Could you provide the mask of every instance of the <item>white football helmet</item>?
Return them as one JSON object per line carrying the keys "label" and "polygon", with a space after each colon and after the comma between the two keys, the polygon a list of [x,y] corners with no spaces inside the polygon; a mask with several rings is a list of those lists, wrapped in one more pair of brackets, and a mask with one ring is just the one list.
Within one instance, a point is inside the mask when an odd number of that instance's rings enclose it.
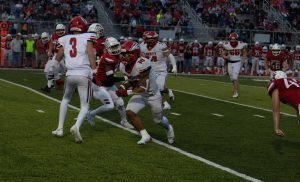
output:
{"label": "white football helmet", "polygon": [[110,37],[106,39],[104,44],[106,49],[107,49],[108,53],[112,55],[119,55],[121,52],[121,47],[120,42],[116,39],[112,37]]}
{"label": "white football helmet", "polygon": [[50,36],[48,32],[43,32],[41,35],[42,44],[43,42],[44,44],[48,42],[49,40],[50,42]]}
{"label": "white football helmet", "polygon": [[59,36],[61,36],[65,34],[65,27],[66,29],[65,25],[61,24],[57,24],[55,30],[56,34]]}
{"label": "white football helmet", "polygon": [[171,38],[169,38],[169,43],[173,43],[173,39]]}
{"label": "white football helmet", "polygon": [[96,38],[99,39],[99,38],[104,36],[104,29],[101,24],[97,23],[94,23],[90,25],[87,32],[91,33],[95,33],[96,34]]}
{"label": "white football helmet", "polygon": [[267,52],[268,50],[267,46],[264,46],[262,49],[263,52]]}
{"label": "white football helmet", "polygon": [[296,51],[300,51],[300,45],[296,45],[295,49]]}
{"label": "white football helmet", "polygon": [[133,40],[132,37],[128,37],[127,40]]}
{"label": "white football helmet", "polygon": [[184,43],[184,39],[182,37],[179,41],[180,43]]}
{"label": "white football helmet", "polygon": [[272,48],[272,52],[274,56],[278,56],[280,53],[281,48],[279,44],[278,45],[277,43],[273,45]]}
{"label": "white football helmet", "polygon": [[276,71],[274,72],[273,73],[272,78],[275,79],[280,79],[287,78],[287,76],[285,72],[281,71]]}
{"label": "white football helmet", "polygon": [[223,42],[220,42],[219,41],[218,46],[222,47],[220,46],[223,46]]}
{"label": "white football helmet", "polygon": [[140,37],[138,40],[139,43],[142,43],[143,41],[142,37],[141,39]]}
{"label": "white football helmet", "polygon": [[282,50],[286,49],[286,45],[284,44],[281,45],[281,50]]}
{"label": "white football helmet", "polygon": [[198,43],[198,40],[194,40],[194,43]]}
{"label": "white football helmet", "polygon": [[139,73],[143,72],[147,70],[151,67],[151,61],[148,59],[141,59],[137,61],[135,65],[137,70]]}
{"label": "white football helmet", "polygon": [[269,50],[272,50],[273,44],[270,44],[269,46]]}
{"label": "white football helmet", "polygon": [[124,35],[123,37],[122,35],[119,39],[120,41],[124,41],[125,39]]}
{"label": "white football helmet", "polygon": [[257,40],[255,43],[256,48],[258,45],[259,47],[259,42]]}
{"label": "white football helmet", "polygon": [[212,41],[209,41],[208,44],[208,46],[212,47],[211,46],[213,45]]}
{"label": "white football helmet", "polygon": [[163,38],[162,42],[165,43],[167,43],[167,39],[165,38]]}

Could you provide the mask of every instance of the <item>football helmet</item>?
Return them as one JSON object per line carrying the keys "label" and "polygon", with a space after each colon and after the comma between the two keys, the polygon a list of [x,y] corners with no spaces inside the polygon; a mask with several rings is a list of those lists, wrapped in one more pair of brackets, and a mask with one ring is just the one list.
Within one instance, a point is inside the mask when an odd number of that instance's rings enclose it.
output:
{"label": "football helmet", "polygon": [[143,40],[142,38],[139,38],[138,41],[140,44],[144,41]]}
{"label": "football helmet", "polygon": [[132,37],[128,37],[127,40],[133,40]]}
{"label": "football helmet", "polygon": [[300,45],[296,45],[295,49],[296,51],[300,51]]}
{"label": "football helmet", "polygon": [[167,39],[165,38],[163,38],[162,41],[163,43],[167,43]]}
{"label": "football helmet", "polygon": [[270,44],[269,46],[269,50],[272,50],[273,44]]}
{"label": "football helmet", "polygon": [[197,44],[198,44],[198,40],[194,40],[194,43]]}
{"label": "football helmet", "polygon": [[236,47],[238,44],[237,39],[238,41],[238,34],[234,32],[233,32],[229,34],[230,45],[233,47]]}
{"label": "football helmet", "polygon": [[141,73],[150,69],[151,67],[151,61],[148,59],[141,59],[137,61],[135,65],[138,72]]}
{"label": "football helmet", "polygon": [[268,50],[267,46],[264,46],[262,49],[263,52],[267,52]]}
{"label": "football helmet", "polygon": [[219,42],[218,45],[219,47],[223,46],[223,42]]}
{"label": "football helmet", "polygon": [[158,34],[154,31],[149,31],[145,36],[145,42],[148,44],[146,45],[153,46],[157,43],[158,39]]}
{"label": "football helmet", "polygon": [[48,43],[46,42],[50,41],[50,36],[48,32],[43,32],[41,35],[41,39],[43,44]]}
{"label": "football helmet", "polygon": [[96,34],[96,38],[99,39],[99,38],[104,36],[104,29],[101,24],[97,23],[94,23],[90,25],[87,32],[91,33],[95,33]]}
{"label": "football helmet", "polygon": [[65,25],[61,24],[57,24],[55,28],[55,33],[60,37],[64,35],[65,35]]}
{"label": "football helmet", "polygon": [[287,76],[285,72],[281,71],[275,71],[274,73],[273,71],[272,78],[275,79],[280,79],[287,78]]}
{"label": "football helmet", "polygon": [[83,17],[79,16],[75,16],[77,17],[73,17],[69,22],[70,33],[71,32],[79,32],[84,33],[86,32],[88,27],[87,26],[88,23]]}
{"label": "football helmet", "polygon": [[212,41],[209,41],[208,44],[209,47],[212,47],[213,45]]}
{"label": "football helmet", "polygon": [[278,56],[280,53],[281,49],[280,45],[276,43],[276,45],[275,43],[272,47],[272,53],[274,56]]}
{"label": "football helmet", "polygon": [[169,38],[168,42],[171,43],[173,43],[173,39],[171,38]]}
{"label": "football helmet", "polygon": [[284,44],[281,45],[281,50],[285,50],[286,49],[286,45]]}
{"label": "football helmet", "polygon": [[120,42],[116,39],[112,37],[110,37],[106,39],[104,44],[106,49],[107,50],[109,54],[114,55],[119,55],[121,52],[121,47]]}
{"label": "football helmet", "polygon": [[182,37],[179,41],[179,43],[183,44],[184,43],[184,39]]}
{"label": "football helmet", "polygon": [[130,64],[136,62],[136,61],[140,56],[140,48],[137,42],[130,40],[129,40],[125,42],[121,45],[121,53],[123,56],[122,61],[126,64],[124,65]]}
{"label": "football helmet", "polygon": [[259,46],[259,42],[257,40],[255,43],[256,48],[257,47]]}

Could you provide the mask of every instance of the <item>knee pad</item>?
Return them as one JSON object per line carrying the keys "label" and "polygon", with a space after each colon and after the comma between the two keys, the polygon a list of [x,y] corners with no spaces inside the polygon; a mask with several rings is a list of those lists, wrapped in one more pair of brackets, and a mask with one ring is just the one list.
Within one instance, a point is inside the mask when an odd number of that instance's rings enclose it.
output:
{"label": "knee pad", "polygon": [[161,112],[159,113],[153,113],[153,121],[157,124],[161,123],[162,121],[162,113]]}

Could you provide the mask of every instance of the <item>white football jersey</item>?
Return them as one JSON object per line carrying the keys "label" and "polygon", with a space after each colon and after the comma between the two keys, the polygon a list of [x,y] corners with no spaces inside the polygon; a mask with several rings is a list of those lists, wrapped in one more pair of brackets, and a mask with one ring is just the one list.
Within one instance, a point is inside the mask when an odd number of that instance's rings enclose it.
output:
{"label": "white football jersey", "polygon": [[236,47],[232,47],[230,44],[230,42],[225,42],[223,45],[224,49],[227,50],[229,57],[229,61],[241,61],[241,57],[243,52],[243,48],[245,47],[245,43],[244,43],[240,41],[238,41],[238,43]]}
{"label": "white football jersey", "polygon": [[157,42],[155,46],[150,50],[148,48],[146,43],[140,45],[141,53],[142,56],[151,60],[151,67],[153,70],[154,71],[167,71],[167,65],[166,60],[167,62],[167,58],[163,53],[169,50],[166,44],[165,43]]}
{"label": "white football jersey", "polygon": [[60,45],[63,46],[64,50],[65,63],[67,70],[66,76],[67,75],[75,75],[90,76],[91,74],[90,62],[89,61],[87,51],[87,44],[88,40],[92,40],[96,38],[94,33],[85,33],[81,34],[76,34],[66,35],[58,39]]}

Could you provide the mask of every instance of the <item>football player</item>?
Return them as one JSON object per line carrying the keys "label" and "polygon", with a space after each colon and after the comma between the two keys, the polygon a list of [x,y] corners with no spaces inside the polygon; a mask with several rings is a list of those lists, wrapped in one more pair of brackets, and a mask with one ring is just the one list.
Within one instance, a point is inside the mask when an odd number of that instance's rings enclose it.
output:
{"label": "football player", "polygon": [[234,32],[231,32],[229,36],[229,42],[226,42],[223,44],[224,48],[223,55],[224,59],[228,62],[228,72],[231,80],[233,84],[233,98],[237,98],[239,95],[239,85],[238,78],[241,67],[241,62],[245,62],[247,57],[247,52],[245,48],[245,43],[238,41],[238,34]]}
{"label": "football player", "polygon": [[260,46],[258,41],[256,41],[254,46],[253,46],[251,50],[252,64],[250,75],[253,76],[253,72],[255,71],[258,76],[259,72],[259,62],[261,58],[262,50],[262,48]]}
{"label": "football player", "polygon": [[[120,42],[116,38],[110,37],[105,40],[104,46],[105,44],[106,52],[101,57],[97,67],[97,71],[93,80],[92,91],[93,89],[93,97],[101,101],[103,105],[93,110],[88,112],[87,117],[88,122],[93,126],[95,125],[94,121],[94,117],[98,114],[105,112],[112,109],[113,109],[115,105],[121,117],[121,125],[122,125],[128,128],[133,128],[133,126],[129,124],[126,118],[126,112],[123,99],[117,96],[115,92],[117,89],[115,82],[123,81],[125,79],[117,77],[114,77],[115,72],[119,63],[119,57],[121,50]],[[97,32],[97,30],[94,31]]]}
{"label": "football player", "polygon": [[291,78],[287,78],[287,74],[282,71],[275,71],[272,76],[272,80],[270,82],[268,86],[268,93],[270,96],[272,100],[272,108],[273,114],[274,130],[275,134],[282,137],[285,135],[283,131],[279,128],[280,108],[280,102],[287,104],[293,107],[296,111],[297,118],[298,122],[299,125],[300,123],[299,111],[300,109],[300,82],[295,79]]}
{"label": "football player", "polygon": [[53,67],[57,69],[59,64],[63,57],[65,58],[65,64],[67,69],[66,76],[66,81],[63,99],[62,99],[60,107],[59,118],[59,123],[57,129],[51,132],[54,136],[63,137],[63,127],[67,111],[68,105],[76,88],[77,88],[80,99],[80,111],[76,120],[76,123],[70,128],[70,132],[74,135],[75,141],[77,144],[83,142],[80,132],[80,127],[84,120],[88,112],[89,108],[89,103],[91,92],[91,74],[96,72],[95,53],[94,55],[93,44],[96,38],[94,33],[86,33],[87,29],[87,21],[80,16],[76,16],[70,20],[69,25],[70,30],[71,34],[62,37],[58,39],[58,50]]}
{"label": "football player", "polygon": [[211,41],[210,40],[204,48],[204,55],[205,57],[203,69],[203,73],[207,74],[210,73],[211,73],[213,64],[213,59],[214,61],[213,54],[213,42]]}
{"label": "football player", "polygon": [[[61,79],[59,74],[64,74],[65,70],[65,68],[64,61],[60,61],[60,67],[56,71],[49,65],[53,65],[53,64],[55,61],[55,57],[59,50],[59,46],[58,41],[59,38],[65,35],[65,26],[62,24],[57,24],[55,30],[56,31],[52,34],[49,45],[49,48],[47,52],[48,56],[48,60],[49,59],[45,66],[44,71],[48,81],[47,80],[47,84],[44,88],[40,89],[45,92],[49,93],[51,89],[54,85],[54,80],[55,82],[59,88],[63,87],[64,83],[65,82]],[[52,82],[50,88],[49,85],[50,85],[49,82]]]}
{"label": "football player", "polygon": [[292,54],[291,52],[291,65],[293,65],[293,69],[292,67],[293,72],[293,76],[300,77],[300,45],[296,45],[295,50]]}
{"label": "football player", "polygon": [[285,52],[281,51],[280,45],[278,44],[274,44],[272,47],[272,49],[268,51],[265,63],[265,74],[270,76],[272,79],[273,72],[276,71],[280,70],[285,71],[289,68],[289,65],[288,65]]}
{"label": "football player", "polygon": [[[158,35],[155,31],[150,31],[145,34],[145,43],[141,45],[140,44],[141,54],[142,56],[147,58],[150,59],[152,68],[155,73],[156,77],[156,82],[163,96],[164,93],[168,93],[170,98],[174,101],[174,95],[172,91],[166,87],[167,69],[167,60],[171,61],[172,67],[172,72],[176,74],[177,72],[177,68],[176,61],[174,57],[170,52],[166,44],[162,43],[158,41]],[[163,101],[164,107],[164,109],[171,109],[170,105],[167,101]]]}
{"label": "football player", "polygon": [[129,76],[128,80],[120,86],[120,89],[116,91],[117,95],[124,96],[133,95],[128,102],[126,109],[127,116],[128,118],[134,126],[140,133],[142,137],[136,144],[145,144],[151,140],[151,138],[137,114],[141,110],[147,105],[150,106],[151,112],[153,117],[153,121],[166,130],[168,142],[171,144],[174,143],[175,137],[173,128],[166,117],[163,114],[162,106],[161,102],[162,98],[158,87],[156,83],[156,76],[155,72],[151,68],[151,61],[148,59],[143,57],[139,57],[139,49],[136,43],[131,41],[127,41],[122,46],[122,51],[123,58],[122,63],[124,68],[122,72]]}
{"label": "football player", "polygon": [[185,42],[184,44],[184,39],[181,38],[179,41],[178,48],[178,52],[177,65],[178,65],[177,67],[179,71],[183,73],[184,71],[184,54],[186,47]]}
{"label": "football player", "polygon": [[87,32],[91,33],[95,33],[96,35],[97,41],[94,45],[94,47],[96,54],[96,62],[99,62],[100,58],[104,52],[105,50],[104,43],[106,39],[104,35],[104,29],[101,24],[98,23],[94,23],[90,25]]}
{"label": "football player", "polygon": [[202,46],[199,42],[198,44],[198,40],[194,40],[189,46],[191,47],[192,51],[192,67],[195,68],[197,73],[199,72],[200,57]]}
{"label": "football player", "polygon": [[217,63],[216,61],[217,68],[218,70],[217,69],[218,74],[225,74],[225,62],[223,57],[222,56],[224,48],[223,47],[223,42],[219,42],[215,48],[215,54],[217,58]]}

